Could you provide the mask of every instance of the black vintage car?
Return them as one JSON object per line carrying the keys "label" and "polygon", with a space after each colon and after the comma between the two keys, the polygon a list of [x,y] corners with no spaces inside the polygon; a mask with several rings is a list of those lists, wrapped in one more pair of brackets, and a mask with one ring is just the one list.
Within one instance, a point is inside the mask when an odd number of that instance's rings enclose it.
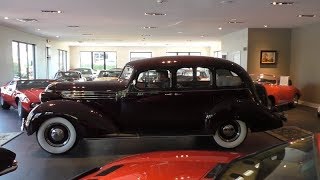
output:
{"label": "black vintage car", "polygon": [[[82,138],[89,138],[166,135],[210,135],[219,146],[226,148],[233,148],[240,145],[245,139],[249,129],[253,132],[269,130],[281,127],[283,118],[278,114],[268,109],[261,103],[252,80],[244,69],[235,63],[225,60],[209,57],[181,56],[177,57],[160,57],[134,61],[127,63],[117,81],[106,81],[71,83],[63,83],[51,84],[41,95],[42,104],[33,109],[23,123],[29,136],[37,131],[37,140],[43,149],[54,154],[66,153]],[[187,73],[177,73],[182,71]]]}

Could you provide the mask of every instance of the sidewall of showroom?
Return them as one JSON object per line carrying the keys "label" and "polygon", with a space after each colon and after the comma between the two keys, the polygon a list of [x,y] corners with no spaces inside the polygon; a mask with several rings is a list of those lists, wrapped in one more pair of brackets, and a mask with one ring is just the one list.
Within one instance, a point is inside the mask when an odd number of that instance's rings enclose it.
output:
{"label": "sidewall of showroom", "polygon": [[[48,44],[46,39],[41,37],[10,28],[2,26],[0,26],[0,52],[1,56],[0,63],[0,85],[1,85],[13,79],[14,75],[13,69],[12,46],[12,41],[16,41],[24,43],[33,44],[35,45],[35,60],[36,78],[47,78],[48,74],[47,71],[49,67],[52,72],[57,70],[55,66],[58,62],[58,53],[55,52],[61,49],[69,51],[68,47],[60,43],[56,43]],[[51,47],[52,54],[50,58],[53,65],[47,67],[46,47],[48,46]]]}
{"label": "sidewall of showroom", "polygon": [[320,23],[308,25],[302,27],[296,28],[292,30],[291,42],[291,59],[290,74],[292,79],[294,83],[302,92],[302,100],[306,102],[309,106],[317,106],[320,102],[320,34]]}

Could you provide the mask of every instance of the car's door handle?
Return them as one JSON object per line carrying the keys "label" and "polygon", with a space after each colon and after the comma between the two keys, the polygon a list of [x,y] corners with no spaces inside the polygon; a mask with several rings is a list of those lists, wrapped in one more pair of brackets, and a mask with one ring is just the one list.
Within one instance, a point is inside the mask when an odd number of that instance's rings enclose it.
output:
{"label": "car's door handle", "polygon": [[174,93],[175,96],[181,96],[183,94],[181,93]]}
{"label": "car's door handle", "polygon": [[174,94],[172,93],[166,93],[165,96],[172,96]]}

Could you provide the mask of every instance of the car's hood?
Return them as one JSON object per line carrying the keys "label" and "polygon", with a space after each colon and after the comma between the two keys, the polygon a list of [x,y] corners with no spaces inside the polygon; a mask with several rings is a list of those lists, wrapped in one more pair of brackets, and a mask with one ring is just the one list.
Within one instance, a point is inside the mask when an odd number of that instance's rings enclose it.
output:
{"label": "car's hood", "polygon": [[210,151],[169,151],[167,152],[155,152],[136,155],[119,160],[100,168],[100,170],[85,177],[82,179],[130,179],[151,180],[176,179],[201,179],[205,177],[207,173],[217,166],[218,163],[228,163],[234,159],[239,157],[242,155],[238,153]]}
{"label": "car's hood", "polygon": [[65,82],[57,83],[53,85],[50,86],[50,90],[59,91],[101,91],[116,92],[125,89],[128,83],[127,81],[88,81],[84,82]]}
{"label": "car's hood", "polygon": [[20,93],[22,93],[29,99],[31,103],[34,102],[34,103],[39,102],[40,102],[39,95],[40,94],[44,91],[44,89],[36,88],[32,88],[30,89],[26,89],[20,90]]}

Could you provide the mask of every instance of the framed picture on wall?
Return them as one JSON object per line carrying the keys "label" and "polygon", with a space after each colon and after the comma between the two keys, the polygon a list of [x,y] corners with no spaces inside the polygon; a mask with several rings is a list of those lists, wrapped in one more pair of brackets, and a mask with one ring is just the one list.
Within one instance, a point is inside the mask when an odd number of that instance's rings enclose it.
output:
{"label": "framed picture on wall", "polygon": [[277,51],[273,50],[261,50],[260,57],[260,64],[276,64],[277,60]]}

